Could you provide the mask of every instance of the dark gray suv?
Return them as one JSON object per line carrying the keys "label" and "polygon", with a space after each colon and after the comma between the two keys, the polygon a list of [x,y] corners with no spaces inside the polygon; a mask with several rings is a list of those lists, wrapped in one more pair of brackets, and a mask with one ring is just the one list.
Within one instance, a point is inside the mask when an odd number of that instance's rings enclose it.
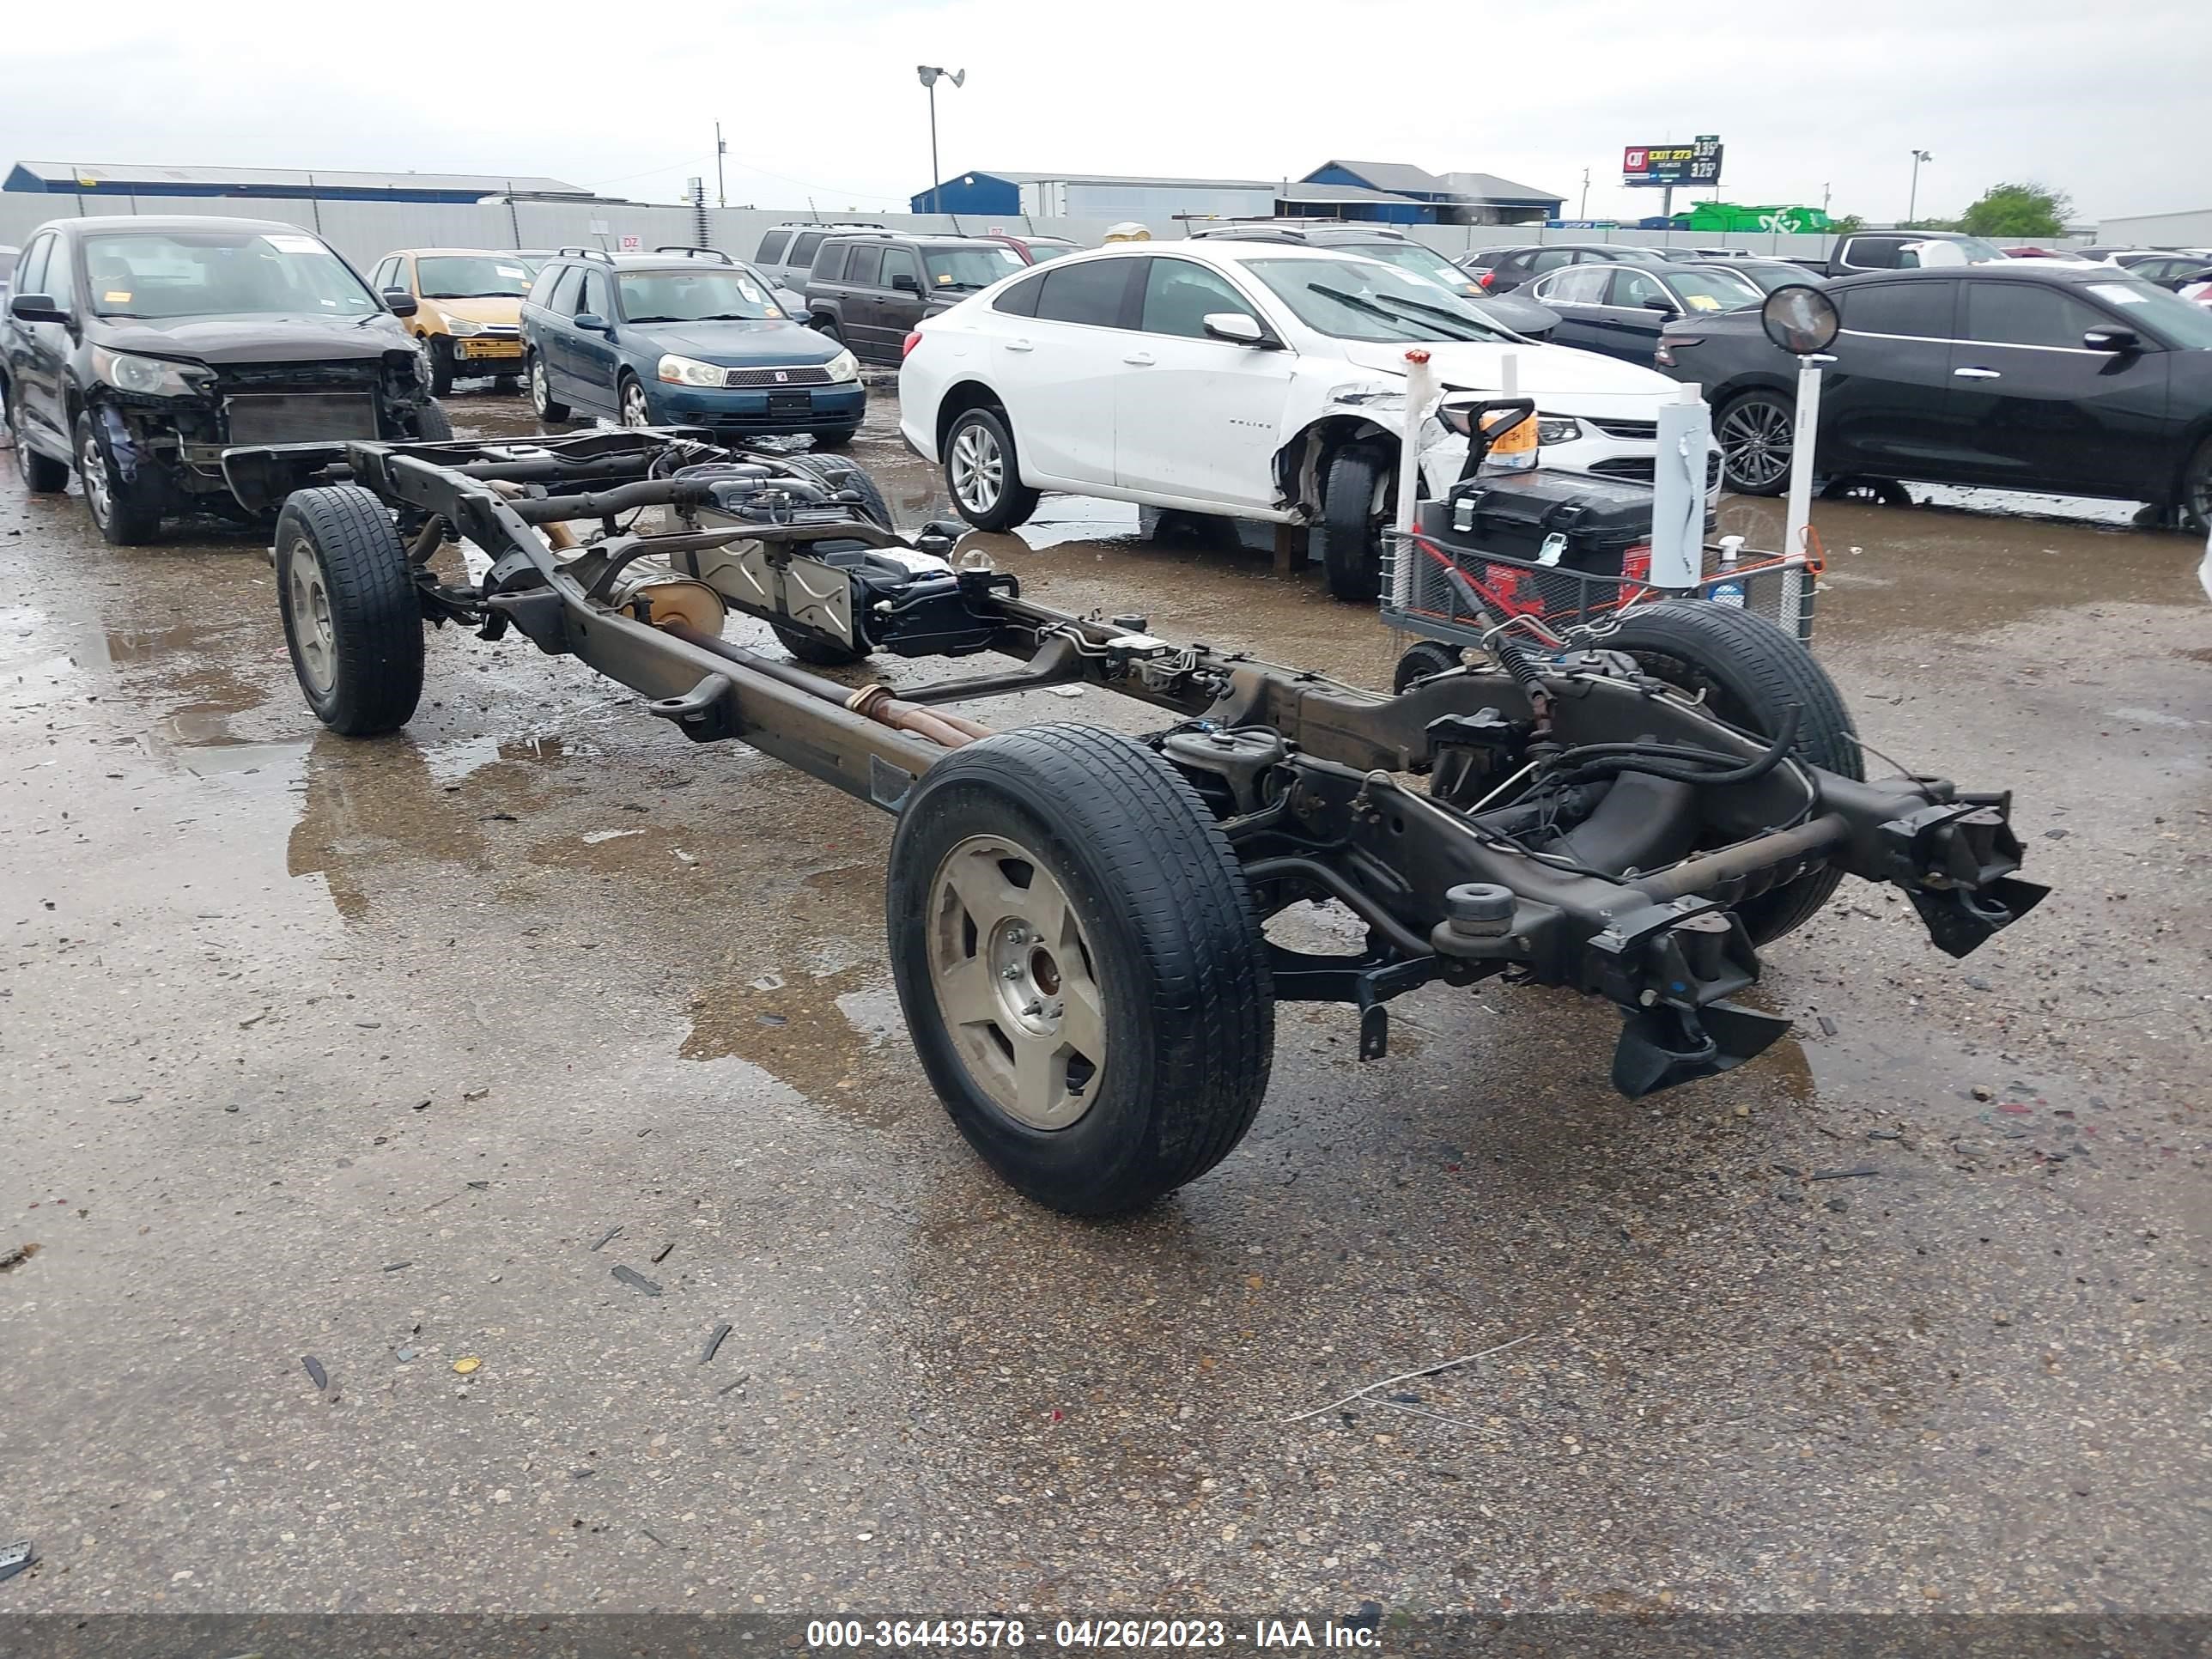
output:
{"label": "dark gray suv", "polygon": [[969,295],[1030,267],[1017,250],[1001,240],[878,232],[826,238],[819,246],[804,291],[811,325],[841,341],[864,362],[896,366],[902,359],[905,337],[923,319],[948,308]]}

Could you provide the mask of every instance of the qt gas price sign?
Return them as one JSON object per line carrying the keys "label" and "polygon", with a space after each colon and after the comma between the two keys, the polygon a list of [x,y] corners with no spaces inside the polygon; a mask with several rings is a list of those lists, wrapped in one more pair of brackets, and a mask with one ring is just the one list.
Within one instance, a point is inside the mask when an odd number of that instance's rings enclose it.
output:
{"label": "qt gas price sign", "polygon": [[1623,182],[1625,185],[1654,187],[1686,186],[1708,187],[1717,185],[1721,180],[1723,146],[1717,136],[1700,136],[1691,143],[1629,146],[1623,150]]}

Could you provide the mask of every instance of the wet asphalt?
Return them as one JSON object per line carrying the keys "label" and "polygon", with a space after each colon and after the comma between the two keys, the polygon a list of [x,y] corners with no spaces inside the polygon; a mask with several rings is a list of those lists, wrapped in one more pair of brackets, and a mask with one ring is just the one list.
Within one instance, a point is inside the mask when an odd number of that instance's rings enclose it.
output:
{"label": "wet asphalt", "polygon": [[[1633,1104],[1607,1085],[1616,1016],[1560,992],[1431,988],[1396,1003],[1390,1058],[1361,1065],[1348,1010],[1285,1005],[1269,1098],[1248,1141],[1216,1172],[1137,1220],[1085,1225],[1028,1206],[995,1182],[954,1133],[908,1051],[881,944],[886,818],[742,748],[694,748],[577,663],[441,633],[422,712],[404,735],[360,744],[323,733],[296,696],[257,539],[204,526],[142,550],[105,547],[75,497],[27,499],[10,465],[0,487],[0,1250],[36,1249],[0,1274],[0,1540],[33,1540],[40,1565],[0,1586],[0,1610],[1299,1609],[2203,1610],[2208,1540],[2207,1033],[2212,1024],[2212,615],[2191,575],[2199,548],[2106,506],[1990,501],[1818,510],[1831,562],[1815,641],[1872,744],[1975,787],[2010,787],[2045,905],[1963,964],[1937,953],[1893,895],[1852,882],[1815,923],[1771,950],[1758,999],[1796,1033],[1733,1075]],[[1056,498],[1021,536],[977,538],[1048,604],[1148,613],[1154,630],[1384,684],[1401,641],[1263,556],[1145,541],[1130,507]],[[908,526],[945,509],[879,392],[858,448]],[[465,390],[452,406],[462,433],[532,430],[517,400]],[[989,706],[993,720],[1133,717],[1090,693]],[[1292,1422],[1364,1384],[1518,1340],[1509,1352]],[[1723,527],[1778,539],[1773,503],[1729,501]]]}

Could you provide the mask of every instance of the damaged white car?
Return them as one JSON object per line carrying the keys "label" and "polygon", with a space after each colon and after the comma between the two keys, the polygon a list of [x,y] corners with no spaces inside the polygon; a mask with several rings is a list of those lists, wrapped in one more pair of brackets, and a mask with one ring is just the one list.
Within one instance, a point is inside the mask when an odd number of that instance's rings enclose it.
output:
{"label": "damaged white car", "polygon": [[[1583,351],[1531,343],[1504,331],[1438,287],[1388,264],[1346,252],[1212,240],[1108,247],[1019,273],[923,324],[907,337],[900,380],[901,432],[915,451],[942,465],[957,510],[978,528],[1005,531],[1026,520],[1044,491],[1079,493],[1193,513],[1309,526],[1333,592],[1364,599],[1376,594],[1395,495],[1407,349],[1424,347],[1447,391],[1518,393],[1537,404],[1542,465],[1639,479],[1651,478],[1659,405],[1680,395],[1679,385],[1655,371]],[[1468,438],[1430,420],[1420,460],[1424,488],[1440,495],[1462,469]],[[1718,489],[1717,454],[1707,467],[1710,488]]]}

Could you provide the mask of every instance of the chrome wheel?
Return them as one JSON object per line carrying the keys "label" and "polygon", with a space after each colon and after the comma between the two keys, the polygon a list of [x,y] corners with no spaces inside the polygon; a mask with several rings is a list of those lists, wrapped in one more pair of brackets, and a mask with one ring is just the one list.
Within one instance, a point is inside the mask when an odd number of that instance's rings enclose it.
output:
{"label": "chrome wheel", "polygon": [[1002,836],[980,836],[961,842],[945,857],[932,880],[927,912],[928,969],[939,1010],[970,1075],[1009,1116],[1034,1129],[1058,1131],[1079,1121],[1097,1097],[1107,1060],[1103,1002],[1086,935],[1060,884],[1030,851]]}
{"label": "chrome wheel", "polygon": [[327,592],[319,561],[307,538],[294,540],[287,552],[284,580],[287,588],[293,636],[301,672],[317,696],[329,695],[335,675],[335,636]]}
{"label": "chrome wheel", "polygon": [[1006,466],[1004,453],[993,433],[982,425],[970,424],[961,428],[952,441],[949,480],[958,503],[972,514],[987,515],[995,508],[1004,490]]}
{"label": "chrome wheel", "polygon": [[648,428],[654,424],[642,386],[634,380],[624,381],[621,396],[622,425],[630,428]]}
{"label": "chrome wheel", "polygon": [[95,525],[105,531],[113,509],[112,486],[105,456],[94,433],[88,428],[78,458],[79,477],[88,510]]}
{"label": "chrome wheel", "polygon": [[1747,398],[1735,404],[1723,418],[1718,436],[1730,483],[1750,492],[1768,489],[1784,478],[1790,469],[1794,433],[1794,414],[1788,407],[1765,398]]}
{"label": "chrome wheel", "polygon": [[549,421],[550,386],[542,358],[533,356],[531,361],[529,374],[530,395],[534,411],[541,421]]}

